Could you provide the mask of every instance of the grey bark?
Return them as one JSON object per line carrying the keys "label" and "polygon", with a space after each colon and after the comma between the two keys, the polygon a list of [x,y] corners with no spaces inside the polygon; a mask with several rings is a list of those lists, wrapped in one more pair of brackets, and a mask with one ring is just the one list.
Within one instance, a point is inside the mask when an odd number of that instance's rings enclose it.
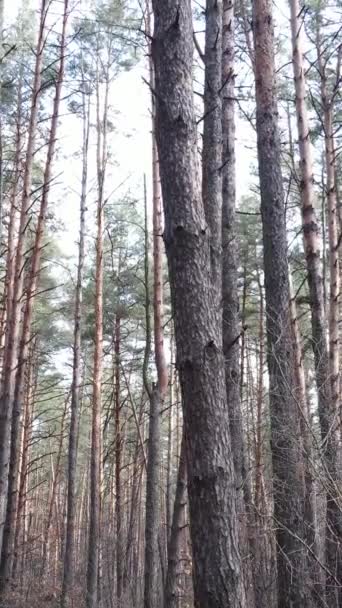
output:
{"label": "grey bark", "polygon": [[291,324],[289,306],[290,299],[288,270],[285,214],[283,184],[281,169],[281,154],[275,84],[273,19],[270,0],[254,0],[253,9],[254,42],[255,46],[256,112],[257,137],[263,234],[268,357],[271,430],[271,445],[274,486],[274,511],[277,545],[278,587],[278,608],[301,608],[308,606],[306,552],[302,542],[304,521],[304,486],[302,476],[300,441],[300,419],[294,390],[294,355],[291,337]]}
{"label": "grey bark", "polygon": [[240,345],[241,327],[239,315],[238,272],[238,245],[236,235],[236,216],[235,212],[236,194],[235,142],[235,105],[234,60],[235,49],[234,30],[234,0],[223,0],[222,29],[222,134],[222,253],[222,290],[223,312],[223,346],[225,361],[225,375],[228,406],[237,491],[237,506],[240,524],[239,528],[240,546],[244,567],[244,575],[248,605],[252,608],[255,602],[252,566],[253,560],[251,550],[253,545],[252,530],[252,504],[249,480],[246,475],[242,413],[241,409],[239,380],[240,376]]}
{"label": "grey bark", "polygon": [[69,432],[68,461],[68,481],[67,500],[66,533],[64,564],[61,602],[62,608],[67,608],[71,601],[71,597],[74,580],[75,525],[76,521],[76,478],[77,456],[77,431],[81,389],[81,380],[82,316],[82,291],[85,251],[85,220],[87,189],[88,159],[89,133],[89,107],[86,103],[84,92],[83,95],[83,140],[82,163],[82,181],[80,203],[80,222],[77,276],[75,297],[73,360],[73,373],[71,399],[71,412]]}
{"label": "grey bark", "polygon": [[155,0],[153,4],[155,13],[155,27],[152,47],[155,69],[156,125],[165,218],[164,237],[168,261],[175,326],[177,361],[182,391],[188,472],[188,484],[194,576],[194,595],[196,608],[240,608],[246,604],[238,544],[235,479],[225,388],[224,361],[222,349],[222,313],[212,305],[211,256],[211,241],[201,196],[197,152],[197,136],[193,97],[193,31],[190,0]]}
{"label": "grey bark", "polygon": [[181,535],[183,527],[184,514],[186,505],[187,474],[186,467],[185,440],[184,431],[183,432],[179,465],[174,506],[170,536],[168,547],[168,565],[167,569],[165,589],[164,608],[178,608],[179,596],[177,585],[177,581],[181,544]]}

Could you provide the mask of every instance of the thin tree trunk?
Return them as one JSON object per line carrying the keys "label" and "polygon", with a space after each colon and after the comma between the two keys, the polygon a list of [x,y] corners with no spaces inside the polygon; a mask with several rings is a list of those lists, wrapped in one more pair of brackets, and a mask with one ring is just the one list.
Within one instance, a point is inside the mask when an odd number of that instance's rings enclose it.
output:
{"label": "thin tree trunk", "polygon": [[[168,383],[168,374],[164,346],[163,315],[164,308],[163,279],[162,206],[158,154],[155,130],[155,102],[154,95],[152,95],[152,168],[153,190],[153,301],[154,323],[154,343],[155,363],[157,371],[157,384],[148,388],[150,404],[147,475],[146,480],[146,508],[144,604],[145,608],[157,608],[158,604],[159,570],[159,547],[158,543],[160,520],[160,503],[159,482],[161,459],[160,432],[160,410],[166,394]],[[154,90],[154,69],[150,47],[149,58],[149,74],[151,90]],[[147,2],[147,31],[151,33],[151,17],[150,2]]]}
{"label": "thin tree trunk", "polygon": [[[25,236],[30,206],[33,158],[36,138],[38,111],[41,88],[41,75],[45,37],[45,24],[47,13],[46,0],[41,0],[39,32],[36,50],[36,57],[29,123],[24,175],[23,180],[23,191],[20,212],[19,232],[14,271],[13,296],[11,311],[11,315],[7,322],[5,345],[3,376],[0,399],[0,555],[2,551],[3,526],[7,505],[10,445],[11,423],[14,392],[17,354],[24,273],[22,272],[24,260],[25,242]],[[3,578],[0,573],[0,589]]]}
{"label": "thin tree trunk", "polygon": [[101,414],[102,406],[101,389],[102,385],[103,365],[102,359],[103,355],[103,243],[104,217],[104,193],[107,147],[107,121],[109,86],[108,79],[106,83],[103,118],[100,118],[100,95],[98,77],[97,73],[96,95],[97,119],[97,169],[98,191],[97,216],[96,259],[95,288],[95,340],[93,382],[92,425],[90,477],[90,509],[88,555],[87,578],[87,608],[97,608],[98,604],[99,563],[100,559],[101,481],[102,475],[101,450],[102,442],[101,438],[102,430]]}
{"label": "thin tree trunk", "polygon": [[121,320],[119,314],[116,312],[115,325],[114,345],[115,357],[115,393],[114,397],[115,403],[115,491],[116,539],[116,563],[117,593],[118,605],[120,608],[123,588],[123,569],[124,565],[123,542],[123,528],[122,505],[122,482],[121,478],[122,458],[121,418],[120,413],[121,408],[120,371],[121,345]]}
{"label": "thin tree trunk", "polygon": [[[17,486],[20,434],[20,424],[23,404],[25,399],[24,393],[25,389],[25,371],[29,351],[34,299],[38,280],[45,224],[51,181],[51,174],[56,144],[56,138],[62,87],[64,75],[65,53],[66,29],[68,13],[68,0],[64,0],[64,8],[59,67],[56,83],[56,89],[54,101],[43,182],[42,196],[32,256],[31,268],[29,274],[20,340],[18,352],[18,360],[15,379],[15,385],[12,412],[11,436],[7,507],[3,538],[0,569],[0,579],[4,588],[10,579],[13,561],[13,546],[18,496]],[[19,242],[17,254],[19,250]]]}
{"label": "thin tree trunk", "polygon": [[174,316],[178,366],[182,390],[188,472],[191,533],[193,553],[195,606],[203,608],[240,608],[246,605],[238,543],[238,526],[236,512],[235,478],[227,406],[222,345],[222,313],[213,305],[212,282],[207,270],[211,267],[211,239],[206,222],[203,201],[201,196],[197,150],[197,134],[192,90],[193,33],[191,1],[184,0],[181,4],[175,0],[154,0],[155,25],[152,49],[155,67],[156,125],[165,218],[164,238],[168,260]]}
{"label": "thin tree trunk", "polygon": [[81,375],[82,333],[82,289],[85,255],[85,221],[87,190],[89,134],[90,109],[83,91],[83,140],[82,163],[82,181],[80,203],[80,221],[77,278],[75,296],[73,359],[73,372],[71,402],[71,414],[69,432],[68,461],[68,489],[66,535],[61,607],[66,608],[70,605],[75,575],[75,555],[76,513],[76,484],[77,462],[77,432],[82,379]]}
{"label": "thin tree trunk", "polygon": [[330,384],[330,402],[326,404],[327,410],[320,415],[321,421],[322,438],[324,442],[326,472],[328,473],[327,488],[326,562],[329,573],[326,578],[326,600],[332,608],[341,606],[342,602],[342,507],[341,488],[342,480],[340,431],[338,430],[341,410],[339,360],[340,353],[339,334],[340,271],[339,264],[339,247],[337,207],[337,194],[335,176],[336,153],[334,143],[334,130],[333,121],[335,97],[340,85],[341,55],[341,48],[339,49],[336,70],[336,86],[330,93],[328,87],[326,65],[323,54],[323,44],[321,38],[321,15],[317,8],[316,23],[316,44],[318,69],[319,73],[325,149],[326,190],[327,196],[327,214],[329,241],[329,269],[330,273],[329,314],[329,359],[327,363],[325,380],[326,384]]}
{"label": "thin tree trunk", "polygon": [[252,608],[255,602],[251,554],[253,539],[249,535],[252,525],[251,497],[249,481],[246,476],[246,468],[239,380],[240,376],[240,363],[239,359],[241,330],[239,315],[238,274],[238,256],[236,232],[235,202],[236,196],[235,153],[235,97],[234,74],[234,3],[230,0],[223,0],[222,37],[222,132],[223,144],[221,168],[222,178],[222,282],[223,314],[223,348],[225,360],[225,373],[228,408],[238,497],[237,507],[239,516],[240,551],[243,559],[246,590],[248,605]]}
{"label": "thin tree trunk", "polygon": [[181,542],[181,535],[183,527],[184,513],[186,505],[186,494],[187,484],[186,465],[185,442],[185,437],[183,432],[179,464],[175,498],[170,537],[168,545],[168,564],[165,587],[164,604],[165,608],[178,608],[178,595],[177,580],[179,576],[178,567],[179,569]]}

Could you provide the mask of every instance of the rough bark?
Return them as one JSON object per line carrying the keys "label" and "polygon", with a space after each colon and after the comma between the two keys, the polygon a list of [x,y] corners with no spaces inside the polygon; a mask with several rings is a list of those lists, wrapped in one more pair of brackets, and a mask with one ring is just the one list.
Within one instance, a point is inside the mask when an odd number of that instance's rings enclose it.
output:
{"label": "rough bark", "polygon": [[222,16],[222,0],[207,0],[205,12],[205,42],[204,63],[205,69],[203,135],[202,160],[202,195],[205,215],[210,237],[210,247],[211,251],[210,266],[211,277],[213,288],[213,305],[220,311],[222,307],[221,297],[222,289],[222,178],[221,172],[222,158],[222,103],[221,99],[222,81],[222,31],[223,27]]}
{"label": "rough bark", "polygon": [[236,480],[238,503],[240,549],[243,559],[246,589],[249,607],[254,605],[254,590],[251,555],[253,539],[249,537],[249,524],[252,526],[250,485],[246,475],[242,413],[241,409],[239,380],[240,374],[240,363],[239,359],[241,330],[239,314],[238,271],[238,251],[237,247],[235,206],[236,200],[235,149],[235,98],[234,75],[234,0],[223,0],[222,27],[222,76],[221,80],[222,100],[222,138],[223,142],[221,167],[222,181],[222,291],[223,313],[223,348],[225,360],[225,371],[227,398]]}
{"label": "rough bark", "polygon": [[274,512],[277,542],[278,588],[278,608],[306,607],[308,599],[307,586],[306,553],[302,543],[304,521],[304,487],[301,473],[300,422],[296,400],[292,390],[294,385],[294,355],[291,337],[290,304],[283,181],[281,171],[281,155],[276,98],[274,58],[274,37],[271,4],[270,0],[255,0],[253,6],[253,21],[255,52],[256,112],[257,137],[263,234],[267,332],[271,429],[271,445],[274,485]]}
{"label": "rough bark", "polygon": [[194,574],[195,608],[241,607],[246,605],[238,544],[235,481],[225,387],[224,360],[222,349],[222,313],[212,306],[211,255],[211,241],[201,196],[197,152],[197,137],[192,88],[193,38],[191,3],[187,0],[180,4],[175,0],[155,0],[153,4],[155,15],[155,27],[152,47],[155,69],[156,127],[165,219],[164,237],[168,261],[175,325],[177,360],[182,391],[188,471],[188,483]]}

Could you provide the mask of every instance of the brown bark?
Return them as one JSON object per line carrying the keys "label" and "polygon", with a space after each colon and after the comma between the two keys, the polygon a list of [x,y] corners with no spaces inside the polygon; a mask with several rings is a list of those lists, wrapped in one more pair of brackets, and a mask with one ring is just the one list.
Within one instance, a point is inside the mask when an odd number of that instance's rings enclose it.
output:
{"label": "brown bark", "polygon": [[[21,300],[23,288],[23,269],[25,245],[25,236],[30,205],[33,159],[36,136],[39,100],[41,89],[41,75],[45,37],[45,22],[47,13],[46,0],[41,0],[39,31],[36,49],[36,58],[33,83],[28,134],[23,182],[23,190],[20,210],[19,231],[18,241],[15,259],[13,294],[10,317],[7,321],[4,358],[3,376],[0,399],[0,522],[4,522],[7,504],[10,445],[11,422],[15,382],[15,373],[18,347],[21,306]],[[0,553],[2,548],[3,525],[0,523]]]}
{"label": "brown bark", "polygon": [[281,155],[275,85],[274,50],[274,38],[271,2],[267,0],[254,0],[253,17],[255,51],[256,113],[257,137],[263,233],[268,351],[268,362],[270,381],[271,446],[274,484],[274,514],[276,526],[278,578],[278,608],[305,607],[308,600],[307,585],[306,553],[303,545],[304,491],[301,473],[300,422],[296,401],[292,391],[294,383],[294,355],[291,337],[291,327],[289,307],[290,298],[289,289],[284,197],[281,169]]}
{"label": "brown bark", "polygon": [[207,270],[211,267],[211,239],[206,222],[203,201],[201,196],[197,152],[197,137],[192,88],[193,38],[191,3],[187,0],[180,4],[174,0],[154,1],[155,28],[152,48],[155,68],[156,126],[165,219],[164,237],[168,261],[174,315],[178,366],[182,391],[188,471],[188,484],[193,555],[195,607],[205,608],[240,607],[246,605],[239,552],[235,498],[234,469],[225,391],[224,360],[222,349],[222,314],[213,305],[212,282]]}
{"label": "brown bark", "polygon": [[[329,227],[330,299],[329,332],[330,352],[327,343],[327,325],[325,315],[325,304],[319,232],[314,206],[313,171],[309,125],[306,103],[306,88],[302,41],[302,23],[300,17],[300,8],[298,0],[290,0],[294,80],[296,93],[296,109],[300,159],[301,179],[301,199],[303,222],[304,246],[307,264],[310,299],[313,346],[318,396],[318,406],[322,438],[326,443],[322,456],[328,474],[326,556],[326,565],[331,574],[326,581],[327,600],[332,606],[337,599],[333,572],[340,570],[336,577],[342,579],[341,548],[338,539],[342,532],[342,523],[336,499],[336,488],[339,481],[336,460],[337,443],[336,430],[336,421],[339,398],[339,341],[338,330],[339,266],[337,246],[337,225],[336,192],[334,186],[333,146],[331,116],[324,75],[324,68],[321,58],[319,35],[319,25],[317,31],[317,44],[318,62],[321,81],[321,89],[325,135],[328,208]],[[336,559],[340,564],[336,569]],[[322,591],[322,602],[325,595]]]}
{"label": "brown bark", "polygon": [[8,487],[7,509],[4,529],[0,571],[0,578],[5,586],[11,575],[13,559],[13,545],[18,497],[17,484],[20,438],[20,424],[23,404],[25,399],[25,376],[26,364],[29,350],[34,299],[38,280],[44,231],[51,181],[52,164],[55,152],[57,127],[64,71],[66,31],[68,4],[68,0],[65,0],[64,9],[59,68],[56,83],[56,89],[53,107],[46,162],[43,180],[42,195],[29,275],[18,354],[18,360],[15,379],[15,385],[12,412],[11,439]]}

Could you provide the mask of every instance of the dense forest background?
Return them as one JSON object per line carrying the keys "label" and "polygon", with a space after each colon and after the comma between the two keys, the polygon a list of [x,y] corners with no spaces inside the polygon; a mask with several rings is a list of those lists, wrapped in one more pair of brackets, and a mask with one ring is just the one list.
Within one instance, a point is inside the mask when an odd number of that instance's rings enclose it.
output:
{"label": "dense forest background", "polygon": [[36,0],[13,3],[0,0],[0,605],[4,608],[59,606],[63,608],[338,608],[342,606],[342,411],[341,407],[342,137],[342,6],[340,0],[281,1],[261,0],[152,0]]}

